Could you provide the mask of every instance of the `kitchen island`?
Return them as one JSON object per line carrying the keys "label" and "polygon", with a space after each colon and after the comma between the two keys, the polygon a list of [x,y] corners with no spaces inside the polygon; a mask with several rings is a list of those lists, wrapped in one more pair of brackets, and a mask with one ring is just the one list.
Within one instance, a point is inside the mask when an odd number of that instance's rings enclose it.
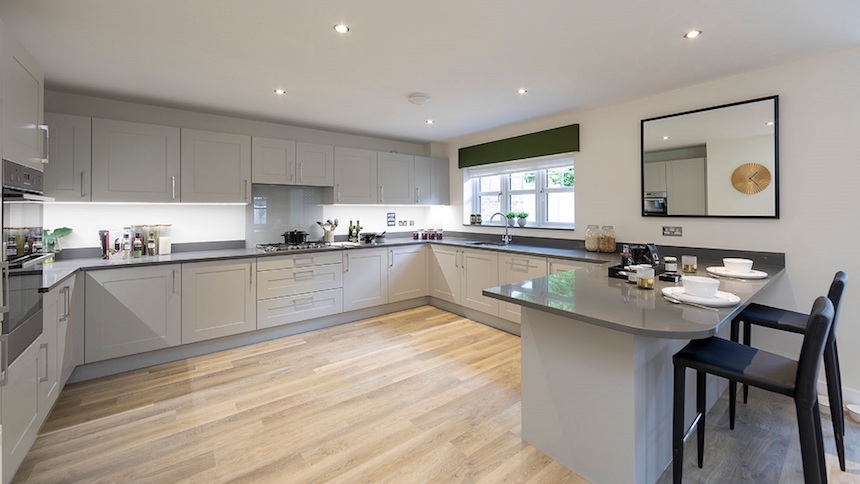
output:
{"label": "kitchen island", "polygon": [[[607,277],[607,266],[593,266],[484,290],[484,295],[522,306],[522,438],[592,483],[654,483],[671,462],[672,398],[672,355],[690,340],[719,334],[755,295],[784,273],[784,263],[770,259],[766,265],[756,261],[755,269],[766,271],[770,277],[762,280],[720,279],[720,290],[736,294],[741,300],[737,306],[714,310],[670,303],[662,298],[661,289],[676,284],[657,280],[654,290],[640,289],[625,280]],[[727,385],[724,381],[712,378],[708,385],[709,408]],[[705,267],[722,263],[700,259],[699,275],[706,275]],[[695,398],[688,396],[687,423],[692,421]],[[691,372],[687,389],[694,389]]]}

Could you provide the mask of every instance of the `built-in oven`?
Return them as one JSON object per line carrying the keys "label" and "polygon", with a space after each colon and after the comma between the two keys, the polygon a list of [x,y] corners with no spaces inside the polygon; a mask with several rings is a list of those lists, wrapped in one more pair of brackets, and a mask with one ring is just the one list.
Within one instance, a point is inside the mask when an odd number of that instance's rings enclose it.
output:
{"label": "built-in oven", "polygon": [[645,192],[643,212],[647,214],[667,214],[667,192]]}
{"label": "built-in oven", "polygon": [[42,236],[43,203],[50,199],[43,196],[42,172],[4,159],[2,166],[3,190],[2,234],[3,246],[0,268],[2,287],[0,287],[2,330],[0,337],[0,384],[5,383],[6,368],[42,333],[42,300],[40,289],[42,282],[42,261],[50,255],[42,252]]}

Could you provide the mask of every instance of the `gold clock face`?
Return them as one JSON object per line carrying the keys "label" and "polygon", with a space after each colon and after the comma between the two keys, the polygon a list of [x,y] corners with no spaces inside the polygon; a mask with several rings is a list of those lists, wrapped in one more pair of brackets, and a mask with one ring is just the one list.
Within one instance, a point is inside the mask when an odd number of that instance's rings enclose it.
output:
{"label": "gold clock face", "polygon": [[757,163],[747,163],[736,168],[732,174],[731,181],[735,189],[744,194],[755,194],[760,192],[766,188],[771,182],[771,174],[767,167]]}

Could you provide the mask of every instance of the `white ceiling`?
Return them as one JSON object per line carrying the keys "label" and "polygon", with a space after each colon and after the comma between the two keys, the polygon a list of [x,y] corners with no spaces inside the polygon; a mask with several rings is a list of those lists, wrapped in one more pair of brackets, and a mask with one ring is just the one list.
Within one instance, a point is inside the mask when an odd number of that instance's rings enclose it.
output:
{"label": "white ceiling", "polygon": [[[647,2],[640,0],[439,0],[420,2],[401,0],[0,0],[0,16],[45,70],[47,88],[359,134],[422,142],[441,141],[555,113],[637,98],[699,82],[860,44],[860,2],[853,0],[658,0]],[[432,101],[421,107],[406,102],[409,92],[428,92]],[[681,35],[692,27],[705,32],[692,42]],[[333,25],[344,21],[352,30],[346,35],[335,34]],[[520,86],[530,91],[523,97],[515,93]],[[281,87],[288,93],[278,97],[272,90]]]}

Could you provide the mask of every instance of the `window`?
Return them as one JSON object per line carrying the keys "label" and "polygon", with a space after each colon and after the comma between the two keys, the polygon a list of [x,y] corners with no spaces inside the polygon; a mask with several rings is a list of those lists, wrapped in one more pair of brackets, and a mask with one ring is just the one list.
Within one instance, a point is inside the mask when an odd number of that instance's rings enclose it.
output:
{"label": "window", "polygon": [[573,228],[575,203],[574,190],[574,174],[573,159],[568,155],[564,157],[528,163],[499,164],[470,170],[469,175],[472,186],[473,202],[472,213],[481,213],[483,224],[488,224],[492,215],[497,212],[505,213],[510,211],[529,213],[526,219],[528,227],[551,228]]}

